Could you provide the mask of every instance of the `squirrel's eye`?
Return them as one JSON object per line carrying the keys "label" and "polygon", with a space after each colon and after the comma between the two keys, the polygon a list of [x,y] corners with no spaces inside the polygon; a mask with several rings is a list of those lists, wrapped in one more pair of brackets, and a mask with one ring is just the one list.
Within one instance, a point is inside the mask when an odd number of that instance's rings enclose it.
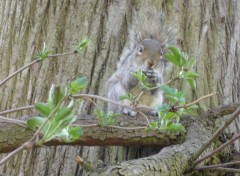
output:
{"label": "squirrel's eye", "polygon": [[141,55],[142,54],[144,50],[142,46],[141,45],[138,49],[138,55]]}
{"label": "squirrel's eye", "polygon": [[162,59],[163,54],[164,54],[162,50],[160,52],[160,59]]}

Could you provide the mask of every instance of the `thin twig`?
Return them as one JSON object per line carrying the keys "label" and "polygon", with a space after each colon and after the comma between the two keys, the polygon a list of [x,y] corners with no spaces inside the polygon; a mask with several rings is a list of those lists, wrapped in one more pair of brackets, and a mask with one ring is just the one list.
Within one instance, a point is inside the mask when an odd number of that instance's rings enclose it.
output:
{"label": "thin twig", "polygon": [[12,152],[10,153],[0,161],[0,165],[2,165],[3,164],[16,154],[27,148],[26,145],[22,144],[24,145],[22,145],[18,148]]}
{"label": "thin twig", "polygon": [[20,125],[18,126],[26,127],[26,121],[19,120],[15,119],[8,118],[1,116],[0,117],[0,122],[6,123],[10,123]]}
{"label": "thin twig", "polygon": [[[125,105],[127,104],[120,103],[116,101],[114,101],[112,100],[101,96],[88,94],[76,94],[71,97],[76,98],[87,98],[85,97],[90,98],[99,99],[103,101],[118,105],[119,106],[130,108],[133,108],[129,105]],[[138,106],[134,109],[136,110],[137,109],[143,109],[154,110],[154,108],[146,106],[144,106],[140,105],[142,106]]]}
{"label": "thin twig", "polygon": [[105,98],[101,96],[88,94],[77,94],[73,95],[73,98],[90,98],[99,99],[103,101],[118,105],[124,107],[131,108],[131,106],[121,103],[111,100],[107,98]]}
{"label": "thin twig", "polygon": [[0,115],[3,115],[15,112],[25,110],[29,110],[34,108],[34,105],[29,105],[31,106],[26,106],[18,108],[7,110],[0,112]]}
{"label": "thin twig", "polygon": [[[37,59],[33,61],[24,66],[10,75],[0,82],[0,87],[7,81],[13,77],[17,74],[24,70],[25,69],[29,67],[38,62],[42,61],[44,59]],[[48,57],[56,57],[68,55],[77,53],[76,51],[72,51],[74,52],[64,53],[56,54],[48,55]]]}
{"label": "thin twig", "polygon": [[222,167],[219,167],[215,168],[199,168],[195,170],[208,170],[222,172],[229,172],[236,173],[240,173],[240,169],[228,168]]}
{"label": "thin twig", "polygon": [[179,77],[174,77],[176,78],[171,79],[165,83],[161,85],[150,88],[145,91],[151,91],[159,88],[164,85],[167,85],[179,79]]}
{"label": "thin twig", "polygon": [[212,165],[202,166],[198,166],[194,169],[197,170],[201,170],[215,168],[219,167],[223,167],[235,165],[239,165],[240,163],[240,161],[232,161],[234,162],[229,162],[220,164]]}
{"label": "thin twig", "polygon": [[199,163],[209,158],[216,153],[228,145],[232,143],[238,139],[239,137],[240,139],[240,132],[239,134],[227,142],[220,146],[216,149],[210,153],[199,159],[194,162]]}
{"label": "thin twig", "polygon": [[136,111],[140,114],[146,119],[148,126],[150,126],[150,122],[148,118],[143,112],[139,111]]}
{"label": "thin twig", "polygon": [[193,156],[193,160],[195,160],[192,165],[192,169],[193,168],[202,161],[200,160],[196,160],[214,140],[222,133],[231,122],[237,118],[240,113],[240,106],[225,122],[224,124],[220,126],[214,134],[210,137],[206,143],[202,145],[202,146]]}
{"label": "thin twig", "polygon": [[33,61],[24,66],[10,75],[0,82],[0,87],[7,81],[13,77],[20,72],[34,64],[40,61],[41,61],[41,59],[37,59]]}
{"label": "thin twig", "polygon": [[65,53],[53,54],[47,56],[50,57],[57,57],[69,55],[78,53],[75,51],[70,51],[72,52]]}
{"label": "thin twig", "polygon": [[187,108],[203,100],[212,96],[217,95],[217,92],[212,92],[214,93],[209,94],[199,98],[199,99],[196,100],[192,102],[181,106],[177,106],[173,107],[173,109],[186,108]]}

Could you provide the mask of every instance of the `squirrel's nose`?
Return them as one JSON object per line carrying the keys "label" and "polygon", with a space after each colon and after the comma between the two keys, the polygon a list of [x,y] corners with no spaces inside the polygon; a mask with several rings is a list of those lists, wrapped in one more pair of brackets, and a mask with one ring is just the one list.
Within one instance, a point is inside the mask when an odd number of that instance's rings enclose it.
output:
{"label": "squirrel's nose", "polygon": [[148,63],[148,68],[152,68],[154,65],[154,63],[150,61]]}

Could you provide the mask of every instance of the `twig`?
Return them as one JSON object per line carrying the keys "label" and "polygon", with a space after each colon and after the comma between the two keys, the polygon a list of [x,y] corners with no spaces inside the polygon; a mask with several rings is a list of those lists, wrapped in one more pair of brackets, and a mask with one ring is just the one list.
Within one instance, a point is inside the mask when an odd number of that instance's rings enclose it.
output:
{"label": "twig", "polygon": [[0,82],[0,87],[7,81],[13,77],[20,72],[34,64],[40,61],[41,61],[41,59],[37,59],[33,61],[24,66],[10,75]]}
{"label": "twig", "polygon": [[239,138],[240,138],[240,132],[239,134],[227,142],[220,146],[216,149],[210,153],[199,159],[194,162],[199,163],[207,159],[208,158],[209,158],[216,153],[228,145],[232,143]]}
{"label": "twig", "polygon": [[223,167],[235,165],[239,165],[240,163],[240,161],[235,161],[231,162],[225,163],[213,165],[203,166],[198,166],[194,169],[197,170],[201,170],[215,168],[219,167]]}
{"label": "twig", "polygon": [[212,96],[217,95],[217,92],[213,92],[213,93],[206,95],[192,102],[181,106],[177,106],[173,107],[173,109],[186,108],[187,108],[203,100]]}
{"label": "twig", "polygon": [[0,117],[0,121],[3,122],[16,124],[23,127],[26,127],[26,122],[21,120],[12,119],[1,116]]}
{"label": "twig", "polygon": [[12,152],[10,153],[0,161],[0,165],[2,165],[3,164],[16,154],[20,152],[25,149],[29,149],[29,142],[27,142],[25,143]]}
{"label": "twig", "polygon": [[3,115],[15,112],[25,110],[29,110],[34,108],[34,105],[29,105],[31,106],[26,106],[18,108],[7,110],[0,112],[0,115]]}
{"label": "twig", "polygon": [[240,169],[228,168],[222,167],[218,167],[216,168],[199,168],[196,170],[206,170],[217,171],[221,172],[219,171],[223,172],[227,172],[240,173]]}
{"label": "twig", "polygon": [[[29,67],[38,62],[43,61],[43,59],[37,59],[33,61],[24,66],[10,75],[0,82],[0,87],[7,81],[13,77],[17,74],[24,70],[25,69]],[[64,53],[56,54],[48,55],[48,57],[56,57],[68,55],[77,53],[76,51],[72,51],[74,52]]]}
{"label": "twig", "polygon": [[92,100],[90,98],[84,97],[84,99],[85,99],[92,103],[97,109],[98,112],[100,109],[96,103]]}
{"label": "twig", "polygon": [[179,79],[179,77],[174,77],[176,78],[171,79],[165,83],[159,86],[157,86],[147,89],[147,91],[151,91],[157,89],[163,85],[167,85]]}
{"label": "twig", "polygon": [[57,57],[69,55],[73,54],[77,54],[77,51],[70,51],[72,52],[65,53],[53,54],[47,56],[49,57]]}
{"label": "twig", "polygon": [[148,117],[142,112],[140,111],[136,111],[140,114],[146,119],[148,126],[150,126],[150,123]]}
{"label": "twig", "polygon": [[193,168],[202,161],[200,160],[196,160],[202,153],[212,142],[213,141],[219,136],[232,121],[237,118],[240,113],[240,106],[225,122],[224,124],[220,126],[217,130],[209,139],[206,143],[202,145],[202,146],[193,156],[193,160],[195,160],[192,165],[192,169]]}
{"label": "twig", "polygon": [[101,96],[88,94],[76,94],[71,97],[76,98],[90,98],[99,99],[106,102],[110,102],[110,103],[125,107],[131,108],[131,106],[120,103],[109,99],[105,98]]}
{"label": "twig", "polygon": [[[99,99],[103,101],[118,105],[119,106],[130,108],[132,108],[131,106],[121,103],[117,102],[107,98],[102,97],[102,96],[87,94],[76,94],[71,97],[76,98],[87,98],[85,97],[90,98]],[[144,106],[140,105],[142,106],[138,106],[134,109],[136,110],[137,109],[143,109],[154,110],[154,108],[146,106]]]}

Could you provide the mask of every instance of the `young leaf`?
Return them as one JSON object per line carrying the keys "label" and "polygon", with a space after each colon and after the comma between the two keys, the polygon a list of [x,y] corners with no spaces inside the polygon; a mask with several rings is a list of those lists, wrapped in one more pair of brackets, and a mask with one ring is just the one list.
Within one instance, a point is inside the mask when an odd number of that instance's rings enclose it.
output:
{"label": "young leaf", "polygon": [[119,100],[130,100],[131,99],[128,93],[127,95],[123,95],[119,97]]}
{"label": "young leaf", "polygon": [[173,132],[184,132],[185,130],[184,126],[180,123],[172,123],[171,125],[167,126],[167,129]]}
{"label": "young leaf", "polygon": [[179,59],[174,55],[170,53],[166,53],[165,55],[165,59],[166,58],[171,62],[176,65],[179,66]]}
{"label": "young leaf", "polygon": [[168,46],[168,48],[170,51],[170,53],[165,55],[166,58],[174,64],[180,67],[181,57],[181,51],[177,48],[173,46]]}
{"label": "young leaf", "polygon": [[194,64],[195,66],[196,60],[192,58],[192,59],[189,60],[187,66],[188,70],[191,70],[193,66]]}
{"label": "young leaf", "polygon": [[166,114],[165,115],[163,118],[164,121],[167,121],[173,119],[176,115],[176,113],[170,112],[169,112]]}
{"label": "young leaf", "polygon": [[177,101],[180,103],[185,103],[185,99],[184,94],[182,91],[178,91],[176,94]]}
{"label": "young leaf", "polygon": [[45,117],[48,117],[51,112],[52,109],[46,104],[44,103],[39,102],[41,103],[36,103],[35,106],[35,108],[39,113]]}
{"label": "young leaf", "polygon": [[36,130],[36,128],[40,127],[46,120],[46,118],[35,116],[37,117],[30,118],[32,119],[27,120],[27,125],[30,129],[35,130]]}
{"label": "young leaf", "polygon": [[43,43],[43,47],[42,51],[38,51],[38,54],[36,56],[37,59],[44,60],[49,57],[47,56],[52,52],[46,48],[45,42]]}
{"label": "young leaf", "polygon": [[186,75],[187,77],[196,78],[200,76],[195,72],[187,72]]}
{"label": "young leaf", "polygon": [[82,128],[80,127],[74,127],[70,126],[68,129],[68,130],[70,137],[71,140],[76,140],[80,138],[80,136],[84,135],[82,134],[84,133]]}
{"label": "young leaf", "polygon": [[164,85],[160,87],[160,91],[161,90],[166,94],[173,96],[177,93],[177,89],[172,88],[167,85]]}
{"label": "young leaf", "polygon": [[196,83],[194,79],[190,77],[188,78],[187,79],[187,80],[191,88],[194,90],[196,89]]}
{"label": "young leaf", "polygon": [[67,90],[65,86],[58,86],[52,85],[50,89],[48,100],[48,104],[52,107],[50,108],[55,108],[53,107],[57,106],[57,104],[62,102],[62,100],[66,97],[67,93]]}
{"label": "young leaf", "polygon": [[54,121],[56,121],[56,123],[61,123],[59,122],[65,118],[67,118],[71,113],[72,115],[72,110],[67,107],[63,106],[65,107],[61,107],[61,109],[59,109],[54,117]]}
{"label": "young leaf", "polygon": [[72,95],[78,93],[83,89],[87,87],[88,82],[86,78],[84,77],[80,77],[82,78],[78,78],[77,80],[71,82],[70,85],[70,92]]}
{"label": "young leaf", "polygon": [[77,50],[79,53],[89,45],[90,40],[86,38],[81,40],[80,39],[78,46],[77,45]]}

